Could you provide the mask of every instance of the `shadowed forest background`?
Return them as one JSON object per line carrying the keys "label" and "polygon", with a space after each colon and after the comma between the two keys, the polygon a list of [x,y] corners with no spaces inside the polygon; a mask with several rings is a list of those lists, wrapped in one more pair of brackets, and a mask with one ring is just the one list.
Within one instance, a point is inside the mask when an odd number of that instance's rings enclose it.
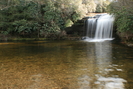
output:
{"label": "shadowed forest background", "polygon": [[[118,35],[126,40],[132,40],[133,33],[133,1],[131,0],[72,0],[24,0],[1,0],[0,3],[0,36],[1,38],[8,37],[17,37],[36,38],[56,38],[54,39],[62,38],[68,35],[68,29],[65,29],[72,26],[76,24],[77,25],[84,25],[81,23],[78,24],[78,21],[87,16],[88,13],[107,13],[114,14],[115,18],[115,22],[114,27]],[[81,36],[81,34],[77,31],[78,32],[73,32],[73,35],[77,34],[75,35]]]}

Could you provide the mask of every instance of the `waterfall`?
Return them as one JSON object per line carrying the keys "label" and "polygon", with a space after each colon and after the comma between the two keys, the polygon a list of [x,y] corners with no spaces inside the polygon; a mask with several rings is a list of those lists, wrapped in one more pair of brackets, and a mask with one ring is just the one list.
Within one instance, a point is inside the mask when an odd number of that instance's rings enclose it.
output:
{"label": "waterfall", "polygon": [[92,42],[91,41],[93,42],[93,41],[96,42],[94,41],[99,41],[112,40],[113,38],[112,39],[113,25],[114,19],[113,15],[105,14],[100,14],[102,15],[97,15],[91,18],[87,19],[87,27],[86,25],[87,29],[86,34],[86,39],[84,40]]}
{"label": "waterfall", "polygon": [[87,21],[87,29],[90,29],[88,30],[87,30],[86,35],[87,37],[92,38],[94,37],[94,33],[96,28],[96,24],[97,20],[93,18],[89,19]]}

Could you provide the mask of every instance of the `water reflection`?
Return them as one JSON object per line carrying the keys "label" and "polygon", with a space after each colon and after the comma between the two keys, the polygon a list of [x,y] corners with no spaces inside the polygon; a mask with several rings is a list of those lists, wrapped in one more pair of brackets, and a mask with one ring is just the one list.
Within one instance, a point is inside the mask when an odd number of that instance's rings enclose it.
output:
{"label": "water reflection", "polygon": [[117,69],[117,65],[112,64],[112,43],[110,41],[106,41],[104,42],[100,42],[92,43],[88,45],[87,46],[87,51],[88,55],[86,56],[90,59],[87,61],[94,61],[87,64],[89,65],[89,69],[87,69],[91,71],[89,71],[89,75],[87,71],[85,71],[87,72],[78,78],[78,79],[80,87],[79,89],[124,89],[124,83],[127,81],[122,78],[121,78],[117,75],[110,75],[110,73],[116,71],[114,70],[121,71],[123,70],[121,69]]}
{"label": "water reflection", "polygon": [[103,66],[100,66],[100,64],[104,64],[109,65],[112,60],[112,47],[111,42],[107,41],[103,42],[96,42],[95,45],[95,53],[96,63],[99,64],[100,68],[101,67]]}
{"label": "water reflection", "polygon": [[[17,42],[8,43],[0,45],[0,50],[1,48],[0,55],[0,89],[55,89],[123,89],[127,87],[132,89],[133,71],[132,72],[133,66],[132,68],[133,61],[131,60],[132,56],[133,50],[116,45],[115,46],[109,41],[95,43],[93,42],[89,42],[61,41],[57,42],[53,41],[46,41],[48,42],[42,41],[37,41],[33,42],[23,42],[15,43]],[[123,59],[125,58],[129,58],[127,60]],[[124,83],[126,83],[127,80],[128,85]]]}
{"label": "water reflection", "polygon": [[95,82],[98,86],[97,85],[97,89],[124,89],[124,82],[125,82],[127,81],[121,78],[107,77],[99,77],[97,81]]}
{"label": "water reflection", "polygon": [[113,64],[112,63],[112,46],[111,42],[107,41],[105,42],[101,42],[95,43],[95,50],[96,56],[95,54],[96,60],[97,65],[96,65],[98,68],[98,70],[100,74],[96,75],[97,79],[98,80],[94,83],[98,85],[97,88],[98,89],[124,89],[124,85],[123,82],[126,82],[124,79],[115,77],[113,75],[110,77],[106,77],[107,74],[108,76],[110,72],[115,71],[111,68],[109,68],[109,65]]}

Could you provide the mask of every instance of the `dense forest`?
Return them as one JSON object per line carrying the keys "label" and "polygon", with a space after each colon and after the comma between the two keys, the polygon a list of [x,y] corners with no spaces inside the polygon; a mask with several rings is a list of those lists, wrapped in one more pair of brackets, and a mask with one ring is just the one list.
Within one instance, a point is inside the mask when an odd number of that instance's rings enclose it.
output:
{"label": "dense forest", "polygon": [[101,1],[99,0],[97,4],[92,0],[72,0],[74,1],[68,0],[26,0],[1,0],[0,3],[0,33],[3,35],[9,35],[19,37],[50,37],[52,36],[57,37],[62,36],[66,34],[64,30],[66,28],[71,26],[79,20],[83,18],[87,13],[92,12],[105,12],[106,10],[106,6],[108,5],[108,1],[106,2]]}
{"label": "dense forest", "polygon": [[120,0],[117,2],[112,2],[108,7],[109,13],[113,13],[115,16],[115,24],[114,24],[116,28],[117,32],[118,35],[125,41],[133,41],[133,0]]}
{"label": "dense forest", "polygon": [[96,13],[100,13],[107,12],[115,15],[116,20],[115,21],[115,25],[117,32],[120,36],[126,37],[126,39],[128,39],[132,36],[133,18],[133,1],[131,0],[117,0],[112,1],[108,0],[1,0],[0,3],[0,36],[9,36],[22,37],[26,37],[31,38],[36,37],[40,38],[40,37],[44,38],[49,37],[59,38],[66,35],[66,31],[65,28],[70,27],[79,20],[86,16],[87,13],[95,12]]}

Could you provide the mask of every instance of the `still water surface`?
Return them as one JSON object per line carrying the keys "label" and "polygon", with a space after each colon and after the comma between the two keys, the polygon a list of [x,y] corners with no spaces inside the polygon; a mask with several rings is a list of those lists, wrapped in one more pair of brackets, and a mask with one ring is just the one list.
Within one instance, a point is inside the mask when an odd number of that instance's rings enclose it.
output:
{"label": "still water surface", "polygon": [[28,42],[1,42],[0,45],[0,89],[132,89],[133,87],[133,48],[125,47],[123,46],[110,41],[100,42],[95,42],[73,41],[30,41]]}

